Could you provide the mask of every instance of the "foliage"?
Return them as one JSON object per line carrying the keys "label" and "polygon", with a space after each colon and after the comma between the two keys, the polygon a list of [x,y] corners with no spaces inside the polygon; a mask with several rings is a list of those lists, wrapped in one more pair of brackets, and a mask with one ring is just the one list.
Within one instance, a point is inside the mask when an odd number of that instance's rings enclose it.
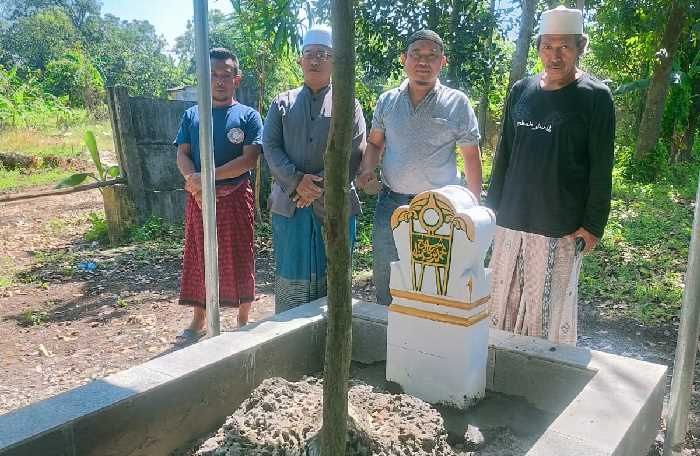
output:
{"label": "foliage", "polygon": [[[281,26],[288,34],[288,18],[278,18],[279,5],[274,2],[259,0],[241,0],[233,2],[235,13],[230,16],[226,16],[215,10],[209,12],[209,39],[211,47],[221,46],[230,49],[237,55],[244,78],[244,85],[254,86],[258,93],[258,100],[246,100],[264,115],[273,97],[282,91],[298,85],[301,80],[301,74],[292,51],[296,45],[296,41],[280,40],[276,32]],[[185,33],[176,39],[175,53],[178,57],[182,71],[186,72],[188,78],[195,79],[194,44],[194,29],[189,21]],[[280,20],[286,25],[274,25]]]}
{"label": "foliage", "polygon": [[[389,1],[379,1],[361,0],[357,8],[357,18],[356,37],[358,61],[363,74],[370,80],[384,80],[388,77],[397,77],[403,71],[398,57],[403,52],[406,38],[412,33],[422,28],[431,28],[444,38],[449,62],[449,71],[454,79],[450,84],[475,94],[483,87],[485,80],[484,76],[492,70],[497,73],[505,68],[505,54],[497,39],[487,49],[486,42],[491,30],[491,25],[495,18],[490,14],[488,2],[466,2],[462,1],[446,2],[415,0]],[[453,14],[453,4],[457,9]]]}
{"label": "foliage", "polygon": [[610,219],[600,246],[584,259],[580,281],[580,294],[582,299],[606,305],[645,323],[666,323],[676,317],[681,303],[685,268],[687,264],[689,242],[692,225],[692,201],[697,184],[700,167],[672,166],[674,178],[651,184],[640,184],[621,175],[620,168],[616,169],[615,181]]}
{"label": "foliage", "polygon": [[104,83],[101,76],[95,67],[79,49],[68,50],[61,58],[49,62],[43,75],[43,85],[46,91],[58,96],[64,95],[68,97],[70,106],[93,108],[102,103],[104,95]]}
{"label": "foliage", "polygon": [[47,70],[47,74],[37,74],[37,79],[47,78],[45,85],[52,94],[69,97],[71,105],[92,108],[103,103],[103,85],[123,85],[128,87],[131,95],[163,97],[166,89],[181,84],[184,76],[171,57],[165,54],[165,41],[147,21],[123,21],[112,15],[100,16],[100,3],[95,0],[9,0],[0,10],[0,65],[7,67],[17,67],[22,76],[38,70]]}
{"label": "foliage", "polygon": [[117,178],[120,174],[119,166],[115,165],[107,167],[103,165],[97,148],[97,144],[94,133],[88,130],[84,136],[85,145],[88,150],[91,159],[95,167],[96,173],[92,172],[84,172],[73,174],[59,182],[56,187],[59,188],[80,185],[89,177],[93,178],[96,182],[103,182],[111,178]]}
{"label": "foliage", "polygon": [[40,311],[32,309],[27,309],[18,316],[18,322],[20,326],[38,326],[45,322],[48,318],[48,313],[44,311]]}
{"label": "foliage", "polygon": [[17,69],[5,70],[0,66],[0,129],[12,127],[30,127],[52,124],[68,127],[81,121],[84,113],[70,109],[67,97],[58,97],[44,92],[38,82],[37,74],[33,72],[20,76]]}
{"label": "foliage", "polygon": [[[645,0],[641,2],[617,1],[603,2],[596,9],[595,19],[591,27],[591,53],[585,60],[589,69],[603,79],[609,79],[614,92],[618,116],[618,143],[626,147],[637,143],[640,122],[646,99],[646,92],[654,66],[667,15],[653,13],[668,10],[668,3],[661,0]],[[691,26],[683,30],[673,64],[670,85],[663,116],[660,141],[649,155],[639,162],[628,156],[623,164],[625,176],[630,179],[640,178],[646,182],[664,178],[669,168],[669,162],[678,160],[683,136],[694,136],[686,130],[695,127],[689,122],[692,100],[700,96],[700,83],[697,69],[700,29],[697,24],[700,13],[696,7],[688,11]]]}
{"label": "foliage", "polygon": [[167,223],[160,217],[152,216],[141,225],[131,227],[127,237],[130,242],[140,243],[152,241],[179,242],[183,236],[183,229],[182,225],[175,225]]}
{"label": "foliage", "polygon": [[[70,19],[62,9],[54,7],[39,10],[31,16],[22,17],[16,20],[0,38],[0,44],[9,59],[5,64],[15,65],[29,69],[44,69],[48,62],[59,58],[69,49],[73,48],[79,40],[79,35]],[[42,43],[38,47],[37,43]]]}
{"label": "foliage", "polygon": [[90,212],[88,215],[88,221],[90,225],[84,236],[85,240],[91,242],[97,242],[104,245],[109,243],[108,226],[102,213]]}
{"label": "foliage", "polygon": [[147,21],[125,21],[108,14],[99,23],[100,30],[93,41],[89,42],[86,46],[95,66],[103,77],[107,86],[121,85],[127,87],[131,96],[140,96],[163,97],[167,88],[179,85],[184,77],[172,58],[164,54],[166,42],[162,37],[158,36],[153,26]]}

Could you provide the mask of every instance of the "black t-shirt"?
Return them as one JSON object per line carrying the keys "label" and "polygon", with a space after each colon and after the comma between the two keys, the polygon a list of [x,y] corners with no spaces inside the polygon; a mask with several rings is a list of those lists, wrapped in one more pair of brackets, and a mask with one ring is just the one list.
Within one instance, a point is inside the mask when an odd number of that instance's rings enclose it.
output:
{"label": "black t-shirt", "polygon": [[601,238],[610,212],[615,116],[611,92],[603,83],[584,73],[579,79],[558,90],[547,91],[540,88],[540,75],[518,81],[512,88],[507,101],[502,133],[495,159],[486,204],[496,212],[498,225],[510,229],[540,234],[551,237],[562,237],[582,227]]}

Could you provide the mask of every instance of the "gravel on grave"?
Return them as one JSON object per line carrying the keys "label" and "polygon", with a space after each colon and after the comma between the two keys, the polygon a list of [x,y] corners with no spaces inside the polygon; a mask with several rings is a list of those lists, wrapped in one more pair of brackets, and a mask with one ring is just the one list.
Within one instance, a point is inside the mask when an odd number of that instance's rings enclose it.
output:
{"label": "gravel on grave", "polygon": [[[392,394],[376,391],[373,387],[358,381],[352,381],[349,393],[349,432],[346,456],[518,456],[525,454],[532,443],[517,437],[506,427],[484,430],[483,434],[471,425],[458,444],[450,446],[443,419],[439,412],[426,402],[407,394]],[[322,380],[308,377],[298,382],[290,382],[281,378],[267,378],[233,414],[217,432],[194,448],[190,454],[196,456],[319,456],[319,433],[322,422]]]}

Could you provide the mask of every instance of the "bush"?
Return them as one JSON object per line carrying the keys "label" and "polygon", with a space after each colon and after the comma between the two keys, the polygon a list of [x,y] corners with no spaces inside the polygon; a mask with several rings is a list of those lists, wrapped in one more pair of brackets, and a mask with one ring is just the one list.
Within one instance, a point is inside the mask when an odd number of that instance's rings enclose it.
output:
{"label": "bush", "polygon": [[660,140],[653,151],[642,160],[637,160],[634,156],[634,146],[619,147],[616,152],[616,161],[622,170],[622,174],[627,180],[642,183],[651,183],[663,180],[668,176],[669,170],[669,154],[666,145]]}
{"label": "bush", "polygon": [[176,225],[171,225],[160,218],[155,216],[152,216],[141,225],[132,227],[127,238],[132,242],[138,242],[157,241],[162,240],[166,241],[179,240],[182,238],[182,228]]}
{"label": "bush", "polygon": [[86,240],[91,242],[96,241],[101,244],[108,244],[109,240],[108,229],[107,224],[103,215],[94,212],[88,213],[88,220],[91,226],[87,231],[84,236]]}
{"label": "bush", "polygon": [[22,127],[35,128],[51,125],[66,128],[84,121],[86,111],[78,109],[70,109],[67,96],[59,97],[52,94],[44,92],[38,78],[38,72],[28,72],[20,77],[17,67],[7,71],[0,66],[0,129],[14,127]]}
{"label": "bush", "polygon": [[63,57],[49,62],[44,72],[42,84],[46,91],[56,96],[67,96],[71,107],[85,107],[91,112],[103,104],[103,99],[105,94],[104,83],[98,71],[78,48],[67,52]]}

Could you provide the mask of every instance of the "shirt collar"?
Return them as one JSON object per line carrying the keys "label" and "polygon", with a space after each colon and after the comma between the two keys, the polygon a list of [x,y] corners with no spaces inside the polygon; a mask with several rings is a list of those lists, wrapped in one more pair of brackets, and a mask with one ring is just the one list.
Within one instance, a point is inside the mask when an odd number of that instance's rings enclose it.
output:
{"label": "shirt collar", "polygon": [[[439,79],[437,79],[435,85],[431,90],[426,96],[439,92],[442,88],[443,87]],[[402,81],[402,82],[399,87],[399,90],[403,92],[408,92],[409,79],[407,78]]]}
{"label": "shirt collar", "polygon": [[332,83],[320,90],[317,94],[313,94],[310,88],[305,84],[303,84],[303,87],[302,92],[306,92],[307,95],[312,96],[325,96],[329,91],[332,87]]}

